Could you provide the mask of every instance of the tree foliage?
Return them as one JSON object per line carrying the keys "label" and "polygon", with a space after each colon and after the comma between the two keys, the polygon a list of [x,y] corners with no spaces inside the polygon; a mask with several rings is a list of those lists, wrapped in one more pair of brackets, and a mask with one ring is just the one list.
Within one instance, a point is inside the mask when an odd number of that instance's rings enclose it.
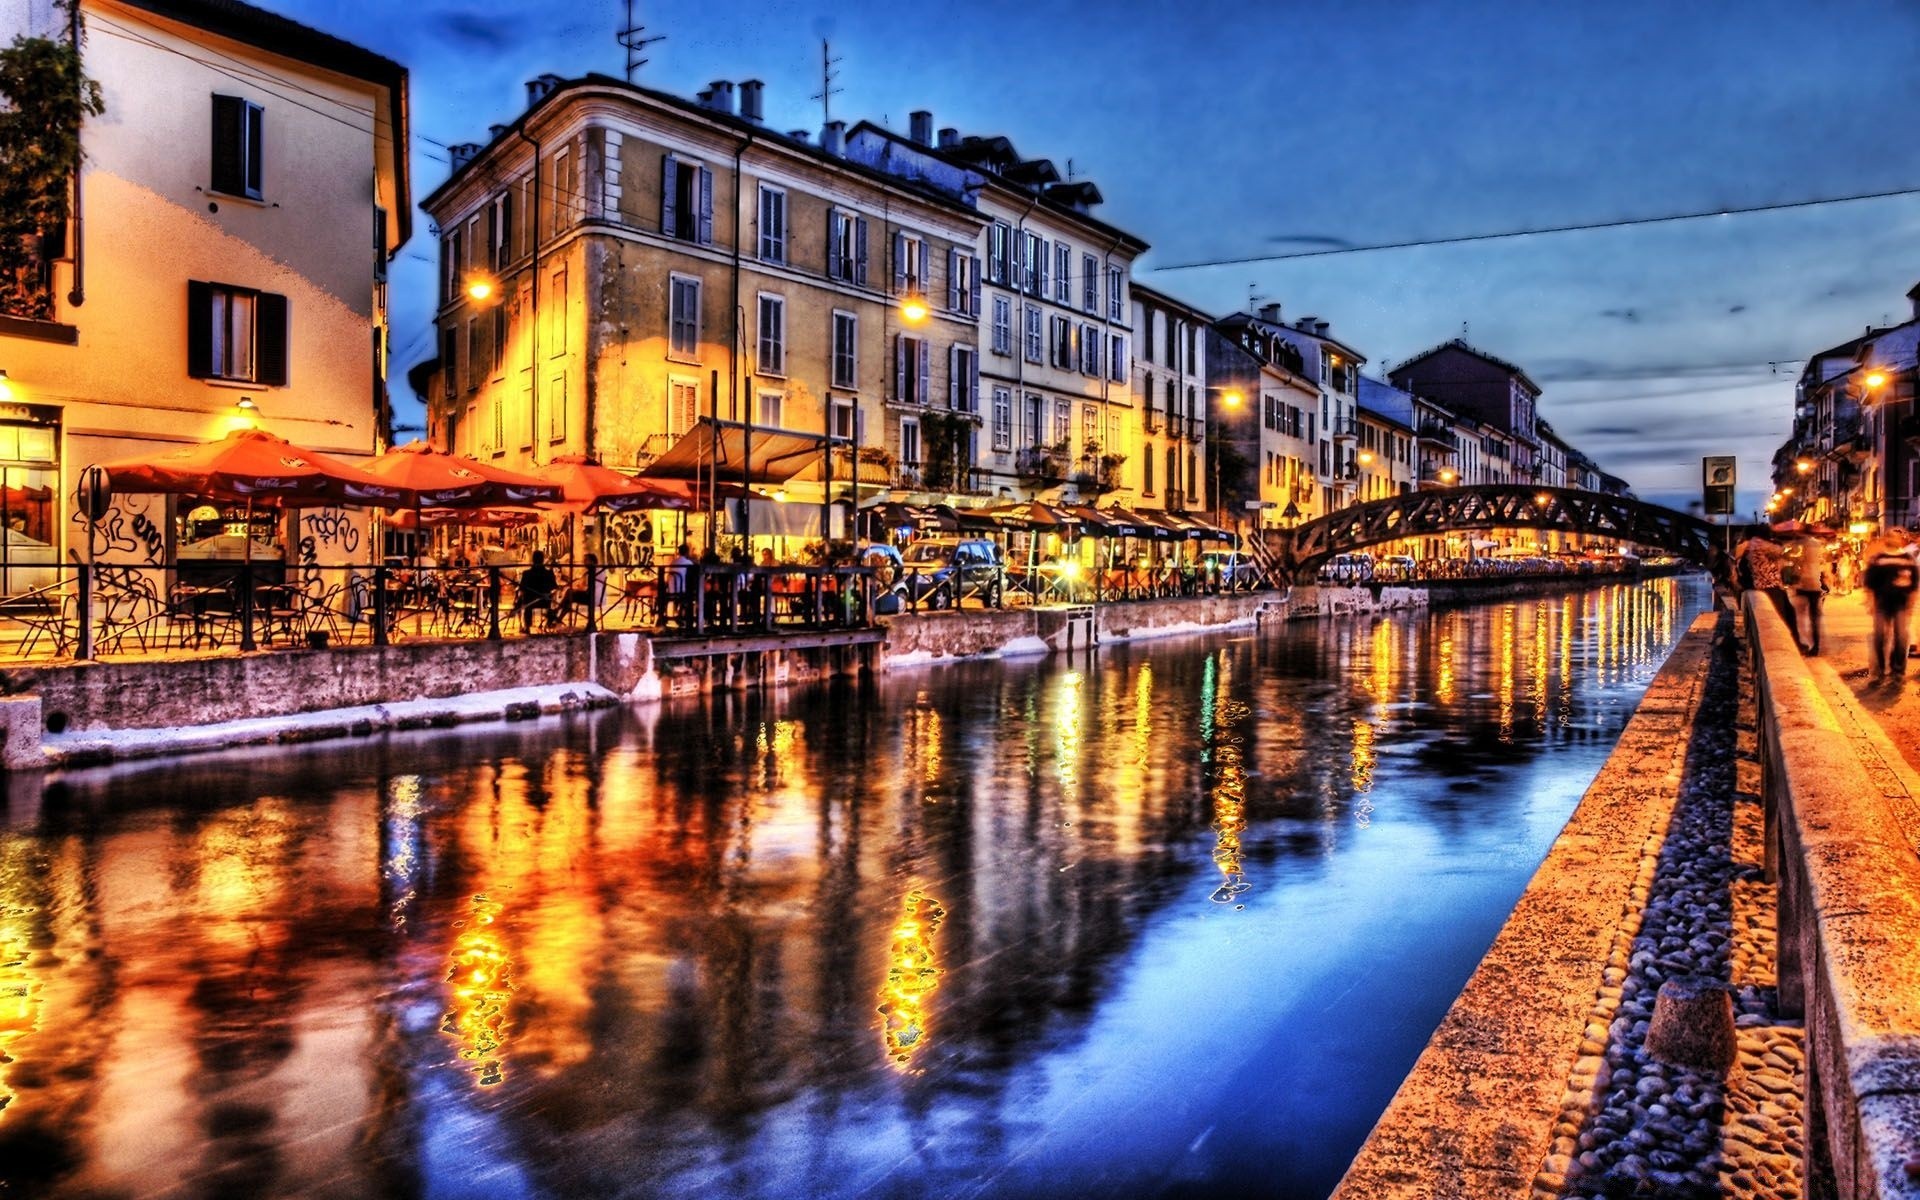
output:
{"label": "tree foliage", "polygon": [[81,128],[85,119],[105,112],[99,84],[85,77],[78,46],[62,40],[20,36],[0,52],[0,95],[7,102],[0,114],[0,313],[34,319],[52,319],[54,311],[48,264],[63,251],[65,223],[70,211],[70,184],[81,160]]}

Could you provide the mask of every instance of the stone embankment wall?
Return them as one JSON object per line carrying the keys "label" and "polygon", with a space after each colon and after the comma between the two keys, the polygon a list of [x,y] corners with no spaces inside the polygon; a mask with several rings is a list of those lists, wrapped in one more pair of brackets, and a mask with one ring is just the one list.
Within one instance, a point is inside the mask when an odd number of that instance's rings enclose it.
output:
{"label": "stone embankment wall", "polygon": [[1905,829],[1859,758],[1780,617],[1763,596],[1748,592],[1746,616],[1758,695],[1762,793],[1767,808],[1767,863],[1779,880],[1779,995],[1783,1008],[1803,1007],[1805,1020],[1810,1176],[1846,1200],[1920,1197],[1920,859],[1916,859],[1916,830]]}
{"label": "stone embankment wall", "polygon": [[1334,1200],[1429,1200],[1528,1196],[1553,1143],[1571,1079],[1591,1091],[1602,1068],[1597,1053],[1607,1022],[1595,1019],[1595,980],[1612,979],[1605,987],[1616,998],[1626,964],[1620,918],[1643,904],[1685,763],[1690,734],[1706,681],[1715,618],[1710,613],[1697,620],[1652,681],[1622,735],[1489,950],[1353,1161]]}
{"label": "stone embankment wall", "polygon": [[1189,598],[1114,602],[1086,606],[992,610],[965,609],[902,615],[887,619],[886,657],[891,665],[909,665],[938,660],[995,655],[1043,654],[1087,646],[1090,631],[1093,642],[1106,643],[1250,625],[1265,615],[1285,612],[1285,592],[1257,592]]}

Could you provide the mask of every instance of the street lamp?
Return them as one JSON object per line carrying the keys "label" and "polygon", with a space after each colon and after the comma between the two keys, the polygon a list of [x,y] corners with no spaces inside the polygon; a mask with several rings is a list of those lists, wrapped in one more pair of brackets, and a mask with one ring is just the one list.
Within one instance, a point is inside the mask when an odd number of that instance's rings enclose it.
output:
{"label": "street lamp", "polygon": [[908,294],[903,299],[898,309],[903,320],[910,324],[919,324],[927,319],[931,310],[925,299],[917,294]]}
{"label": "street lamp", "polygon": [[1444,484],[1451,484],[1457,480],[1457,474],[1452,468],[1442,468],[1439,473],[1439,480]]}
{"label": "street lamp", "polygon": [[1796,470],[1803,475],[1810,473],[1814,465],[1810,459],[1802,458],[1796,461]]}
{"label": "street lamp", "polygon": [[477,303],[484,303],[494,297],[498,290],[498,284],[492,277],[483,273],[472,273],[464,280],[464,291],[468,298]]}
{"label": "street lamp", "polygon": [[1864,385],[1869,389],[1877,389],[1883,386],[1887,381],[1887,375],[1882,371],[1876,370],[1868,373],[1863,380]]}

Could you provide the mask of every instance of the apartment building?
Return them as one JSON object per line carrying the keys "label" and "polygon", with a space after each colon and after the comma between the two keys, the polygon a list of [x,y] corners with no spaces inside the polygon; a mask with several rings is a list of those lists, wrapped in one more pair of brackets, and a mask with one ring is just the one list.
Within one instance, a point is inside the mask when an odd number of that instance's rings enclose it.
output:
{"label": "apartment building", "polygon": [[[1023,158],[1006,137],[965,135],[950,127],[935,133],[930,112],[913,112],[906,136],[866,121],[847,134],[847,158],[896,179],[962,200],[985,221],[974,250],[983,272],[980,369],[985,416],[973,457],[973,491],[984,496],[1051,498],[1090,502],[1145,479],[1131,472],[1125,431],[1135,422],[1130,299],[1132,264],[1148,244],[1092,215],[1103,196],[1090,180],[1064,178],[1051,160]],[[1189,490],[1184,455],[1179,462],[1183,495]]]}
{"label": "apartment building", "polygon": [[[1134,388],[1130,407],[1121,413],[1122,429],[1117,448],[1127,456],[1120,476],[1122,502],[1140,509],[1175,511],[1207,511],[1210,492],[1205,474],[1210,411],[1222,407],[1222,396],[1209,397],[1208,332],[1212,321],[1205,313],[1156,290],[1134,282],[1131,288],[1131,324],[1135,337]],[[1254,393],[1235,393],[1243,402]]]}
{"label": "apartment building", "polygon": [[455,146],[452,175],[422,203],[441,232],[440,370],[429,410],[438,443],[518,469],[577,453],[654,475],[778,493],[749,501],[730,531],[848,537],[851,507],[886,490],[953,492],[968,489],[979,408],[982,215],[950,194],[849,158],[844,125],[780,132],[765,125],[762,83],[717,81],[692,101],[596,74],[568,81],[549,74],[528,83],[527,108],[512,124],[491,127],[487,142]]}
{"label": "apartment building", "polygon": [[1214,418],[1209,430],[1208,450],[1219,476],[1220,504],[1224,510],[1256,513],[1260,528],[1289,527],[1328,513],[1322,491],[1316,481],[1316,467],[1321,441],[1321,390],[1306,376],[1304,357],[1292,342],[1277,336],[1253,321],[1218,321],[1207,330],[1208,389]]}
{"label": "apartment building", "polygon": [[1404,361],[1389,372],[1389,380],[1398,387],[1429,397],[1461,416],[1472,418],[1505,435],[1498,441],[1505,449],[1511,482],[1540,482],[1540,444],[1536,428],[1536,409],[1541,390],[1521,368],[1475,348],[1456,338]]}
{"label": "apartment building", "polygon": [[81,125],[82,165],[72,189],[69,221],[39,233],[40,266],[0,311],[0,362],[6,381],[0,412],[1,502],[9,534],[0,544],[0,577],[11,590],[38,577],[11,566],[59,562],[67,553],[166,561],[183,538],[182,505],[159,498],[124,497],[94,526],[74,518],[74,494],[84,467],[255,425],[317,450],[366,455],[379,449],[386,420],[387,266],[410,235],[408,72],[385,57],[237,0],[84,0],[71,10],[43,0],[0,0],[0,28],[66,43],[82,28],[81,67],[100,87],[105,113]]}

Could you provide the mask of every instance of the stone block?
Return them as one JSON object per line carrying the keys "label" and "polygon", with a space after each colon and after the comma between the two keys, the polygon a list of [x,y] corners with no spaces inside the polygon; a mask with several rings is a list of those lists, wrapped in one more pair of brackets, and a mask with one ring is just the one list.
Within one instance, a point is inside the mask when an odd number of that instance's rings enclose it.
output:
{"label": "stone block", "polygon": [[1646,1052],[1660,1062],[1723,1074],[1733,1065],[1737,1054],[1731,988],[1723,981],[1694,977],[1668,979],[1659,988],[1645,1043]]}

